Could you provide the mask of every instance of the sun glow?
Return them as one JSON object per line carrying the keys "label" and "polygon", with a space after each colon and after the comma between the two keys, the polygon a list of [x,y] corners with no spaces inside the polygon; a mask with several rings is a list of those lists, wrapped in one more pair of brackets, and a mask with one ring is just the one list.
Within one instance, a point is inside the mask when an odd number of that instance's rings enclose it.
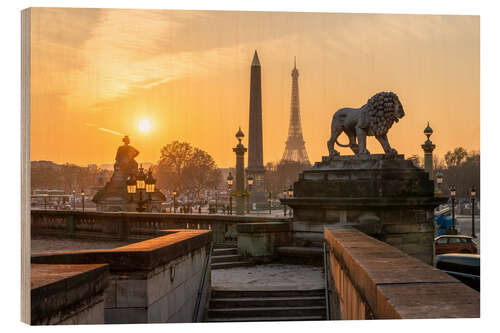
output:
{"label": "sun glow", "polygon": [[148,119],[142,119],[141,121],[140,119],[138,126],[139,126],[139,130],[143,133],[147,133],[151,131],[152,127],[152,124],[150,120]]}

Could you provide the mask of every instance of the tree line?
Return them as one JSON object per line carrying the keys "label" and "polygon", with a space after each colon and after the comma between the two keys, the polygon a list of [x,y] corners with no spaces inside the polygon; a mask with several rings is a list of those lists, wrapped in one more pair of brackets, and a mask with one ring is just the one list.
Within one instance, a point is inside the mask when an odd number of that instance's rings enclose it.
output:
{"label": "tree line", "polygon": [[[476,190],[476,197],[480,198],[480,152],[472,150],[468,151],[462,147],[458,147],[449,151],[441,158],[434,156],[433,159],[434,179],[436,176],[437,172],[441,172],[443,176],[442,190],[444,194],[449,194],[448,189],[452,184],[456,189],[456,197],[466,198],[470,196],[470,191],[473,186]],[[422,157],[414,155],[409,158],[417,167],[423,168],[425,164]]]}

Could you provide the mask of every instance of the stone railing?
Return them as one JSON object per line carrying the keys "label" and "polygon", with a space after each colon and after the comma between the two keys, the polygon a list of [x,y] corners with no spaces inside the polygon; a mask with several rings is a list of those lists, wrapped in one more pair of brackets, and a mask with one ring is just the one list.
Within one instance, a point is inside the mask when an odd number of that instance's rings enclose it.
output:
{"label": "stone railing", "polygon": [[[39,324],[143,323],[192,322],[199,297],[199,292],[206,268],[210,270],[206,260],[210,248],[212,232],[205,230],[184,230],[170,233],[163,236],[109,250],[94,250],[45,253],[31,257],[32,269],[32,323]],[[198,304],[202,313],[207,304]]]}
{"label": "stone railing", "polygon": [[353,228],[345,227],[343,228],[325,228],[324,235],[327,248],[329,281],[331,281],[330,293],[331,319],[414,319],[437,318],[480,318],[480,298],[479,293],[447,274],[381,241],[375,239]]}
{"label": "stone railing", "polygon": [[236,242],[236,224],[241,223],[264,222],[281,222],[291,220],[286,218],[251,216],[222,215],[214,214],[179,214],[157,213],[111,212],[52,211],[48,210],[31,210],[31,234],[55,234],[63,236],[86,236],[121,239],[136,238],[146,239],[158,235],[158,230],[176,229],[212,230],[214,243]]}

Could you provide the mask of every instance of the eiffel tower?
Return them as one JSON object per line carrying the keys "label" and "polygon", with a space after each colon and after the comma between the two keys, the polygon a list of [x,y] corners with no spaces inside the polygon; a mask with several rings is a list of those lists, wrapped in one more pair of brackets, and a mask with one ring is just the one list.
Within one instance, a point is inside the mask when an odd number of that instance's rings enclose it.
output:
{"label": "eiffel tower", "polygon": [[294,161],[306,164],[310,164],[309,162],[308,155],[305,148],[305,142],[303,139],[300,116],[299,100],[298,79],[299,73],[296,67],[296,61],[294,56],[294,67],[291,73],[292,79],[292,91],[291,100],[290,119],[288,137],[283,155],[281,161]]}

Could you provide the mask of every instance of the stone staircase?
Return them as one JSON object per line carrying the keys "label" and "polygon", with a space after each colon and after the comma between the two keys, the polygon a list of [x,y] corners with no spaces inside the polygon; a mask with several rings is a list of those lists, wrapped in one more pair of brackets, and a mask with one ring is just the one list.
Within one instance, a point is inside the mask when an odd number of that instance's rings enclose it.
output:
{"label": "stone staircase", "polygon": [[253,263],[245,261],[242,258],[238,253],[237,245],[232,243],[226,244],[215,244],[213,250],[211,258],[211,269],[221,269],[237,267],[244,267],[253,265]]}
{"label": "stone staircase", "polygon": [[322,289],[314,290],[290,290],[256,291],[212,290],[210,303],[206,318],[206,322],[238,322],[261,321],[293,321],[326,320],[325,291]]}

